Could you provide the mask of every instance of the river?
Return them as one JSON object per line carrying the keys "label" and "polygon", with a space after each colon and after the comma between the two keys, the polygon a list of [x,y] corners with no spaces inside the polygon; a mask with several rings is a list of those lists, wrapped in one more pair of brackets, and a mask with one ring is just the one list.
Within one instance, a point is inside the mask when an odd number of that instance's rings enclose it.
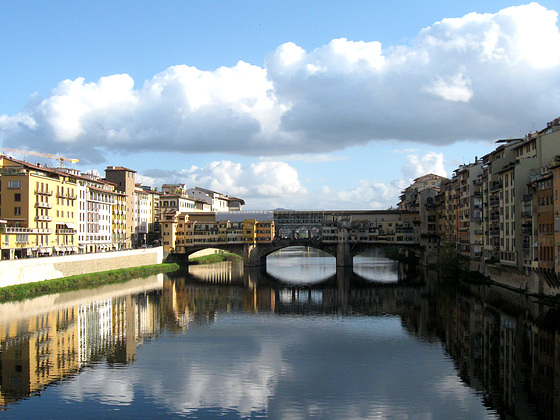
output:
{"label": "river", "polygon": [[304,248],[286,250],[268,258],[266,271],[248,270],[233,262],[191,267],[187,270],[89,290],[70,292],[0,305],[0,418],[144,418],[405,419],[521,419],[558,418],[560,410],[559,313],[532,300],[504,289],[485,286],[450,287],[427,274],[407,271],[376,253],[355,257],[354,269],[336,269],[334,259]]}

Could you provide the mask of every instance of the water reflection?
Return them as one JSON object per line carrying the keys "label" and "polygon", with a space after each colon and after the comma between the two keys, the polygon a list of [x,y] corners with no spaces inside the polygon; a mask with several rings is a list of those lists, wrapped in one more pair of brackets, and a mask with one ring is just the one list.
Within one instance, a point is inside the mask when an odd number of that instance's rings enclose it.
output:
{"label": "water reflection", "polygon": [[356,274],[370,281],[382,283],[394,283],[398,281],[399,277],[399,270],[398,263],[385,257],[379,250],[370,250],[355,257],[353,269]]}
{"label": "water reflection", "polygon": [[68,406],[93,417],[94,413],[112,417],[117,406],[120,416],[209,417],[348,418],[390,417],[449,418],[560,418],[560,312],[506,290],[486,287],[451,288],[430,278],[423,284],[402,280],[385,284],[368,281],[350,270],[341,270],[318,284],[305,286],[281,283],[267,273],[224,264],[213,267],[190,266],[189,271],[156,277],[98,289],[47,296],[28,301],[0,305],[0,405],[13,417],[69,416]]}
{"label": "water reflection", "polygon": [[316,283],[323,281],[336,274],[336,259],[325,252],[312,248],[295,246],[283,249],[267,257],[267,271],[269,275],[284,282],[294,284],[309,284]]}
{"label": "water reflection", "polygon": [[[325,252],[313,248],[299,247],[291,247],[280,250],[268,257],[266,271],[268,275],[287,284],[300,285],[307,285],[325,282],[337,274],[336,259]],[[370,250],[354,258],[353,272],[364,280],[381,283],[396,283],[399,278],[399,270],[398,263],[385,257],[379,250]]]}
{"label": "water reflection", "polygon": [[127,364],[134,360],[137,345],[158,332],[162,326],[160,314],[159,293],[163,284],[163,274],[146,279],[134,280],[123,285],[115,285],[97,289],[49,295],[22,302],[0,304],[0,366],[1,370],[0,407],[5,407],[19,399],[38,394],[47,385],[73,376],[84,368],[102,361],[108,364]]}

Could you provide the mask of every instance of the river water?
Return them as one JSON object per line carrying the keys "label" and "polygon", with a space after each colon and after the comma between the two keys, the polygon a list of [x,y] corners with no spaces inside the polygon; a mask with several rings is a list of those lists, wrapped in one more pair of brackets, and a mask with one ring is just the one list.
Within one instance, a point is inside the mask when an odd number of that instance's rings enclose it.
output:
{"label": "river water", "polygon": [[440,283],[426,274],[407,271],[395,263],[374,254],[355,257],[354,269],[336,269],[334,259],[302,248],[282,251],[267,260],[267,272],[243,269],[239,264],[226,263],[209,266],[191,266],[189,270],[95,289],[45,296],[28,301],[0,304],[0,418],[150,418],[407,419],[531,419],[559,417],[560,387],[559,312],[504,289],[476,286],[458,288]]}

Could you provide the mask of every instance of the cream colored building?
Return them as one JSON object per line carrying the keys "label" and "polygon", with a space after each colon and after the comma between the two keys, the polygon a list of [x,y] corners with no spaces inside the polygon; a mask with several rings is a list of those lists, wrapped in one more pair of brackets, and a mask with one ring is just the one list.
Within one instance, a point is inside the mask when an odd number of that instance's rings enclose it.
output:
{"label": "cream colored building", "polygon": [[187,195],[192,198],[205,202],[211,206],[210,211],[216,212],[235,211],[240,211],[244,204],[244,200],[234,197],[230,197],[227,195],[203,188],[199,187],[195,187],[193,188],[187,189]]}
{"label": "cream colored building", "polygon": [[114,184],[108,182],[93,174],[81,174],[76,176],[78,184],[79,197],[78,202],[79,207],[78,234],[78,242],[81,252],[90,253],[117,249],[117,245],[113,241],[113,216],[114,208],[117,203],[117,197],[118,193],[115,191]]}

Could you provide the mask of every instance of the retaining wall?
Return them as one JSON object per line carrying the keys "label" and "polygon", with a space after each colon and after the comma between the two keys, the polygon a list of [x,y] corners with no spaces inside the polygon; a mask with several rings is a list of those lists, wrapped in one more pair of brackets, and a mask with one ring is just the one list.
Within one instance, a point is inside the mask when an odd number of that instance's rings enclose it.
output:
{"label": "retaining wall", "polygon": [[6,260],[0,261],[0,287],[70,276],[117,269],[159,264],[163,262],[163,247],[158,247],[135,250],[119,251],[104,253],[87,254],[34,258],[18,260]]}
{"label": "retaining wall", "polygon": [[487,264],[480,262],[471,261],[469,269],[473,271],[478,271],[487,276],[492,280],[509,288],[531,293],[549,295],[555,295],[560,293],[560,282],[555,274],[550,274],[537,270],[532,270],[526,273],[517,268],[503,265],[497,265]]}

